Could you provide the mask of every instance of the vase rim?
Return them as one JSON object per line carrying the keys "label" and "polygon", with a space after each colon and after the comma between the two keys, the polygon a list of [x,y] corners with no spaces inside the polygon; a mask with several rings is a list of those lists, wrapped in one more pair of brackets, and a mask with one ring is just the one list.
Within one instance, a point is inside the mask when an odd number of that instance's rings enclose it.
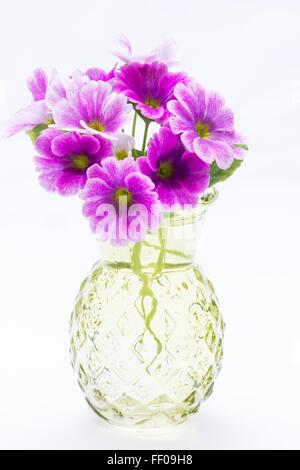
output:
{"label": "vase rim", "polygon": [[200,218],[206,211],[209,206],[218,198],[218,190],[214,187],[209,187],[199,198],[198,204],[194,207],[187,209],[179,209],[175,211],[164,211],[163,216],[163,222],[166,223],[166,222],[170,225],[177,225],[182,224],[184,225],[197,222]]}

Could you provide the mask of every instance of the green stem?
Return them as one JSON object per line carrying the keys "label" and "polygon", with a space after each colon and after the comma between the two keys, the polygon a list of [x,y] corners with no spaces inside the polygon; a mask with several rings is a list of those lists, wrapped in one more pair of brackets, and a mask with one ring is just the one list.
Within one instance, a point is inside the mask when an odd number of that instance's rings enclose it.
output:
{"label": "green stem", "polygon": [[165,251],[166,253],[165,244],[165,240],[163,230],[164,229],[160,226],[159,230],[159,234],[160,248],[159,254],[157,262],[157,269],[156,274],[160,274],[162,272],[163,266],[165,259]]}
{"label": "green stem", "polygon": [[133,124],[132,131],[132,137],[135,137],[136,129],[137,120],[137,116],[138,116],[136,112],[134,112]]}
{"label": "green stem", "polygon": [[150,124],[150,122],[148,121],[146,122],[145,123],[145,128],[143,140],[142,153],[144,154],[146,149],[147,137]]}
{"label": "green stem", "polygon": [[[139,299],[135,303],[136,308],[144,320],[145,330],[149,332],[155,341],[157,345],[157,356],[162,350],[162,346],[161,342],[154,332],[151,327],[151,322],[157,311],[158,302],[151,287],[152,282],[154,277],[158,272],[160,268],[156,265],[156,270],[153,276],[144,272],[143,267],[141,261],[141,256],[142,242],[136,242],[133,247],[132,254],[132,268],[136,275],[140,278],[142,282],[142,286],[139,293]],[[148,297],[152,301],[150,311],[146,309],[145,301]],[[147,367],[147,370],[151,365],[155,358],[151,362]]]}
{"label": "green stem", "polygon": [[[186,259],[190,259],[190,256],[187,255],[177,250],[175,250],[165,249],[165,253],[167,253],[176,256]],[[160,246],[153,244],[150,243],[146,241],[143,241],[144,245],[157,250],[160,250],[161,248]]]}

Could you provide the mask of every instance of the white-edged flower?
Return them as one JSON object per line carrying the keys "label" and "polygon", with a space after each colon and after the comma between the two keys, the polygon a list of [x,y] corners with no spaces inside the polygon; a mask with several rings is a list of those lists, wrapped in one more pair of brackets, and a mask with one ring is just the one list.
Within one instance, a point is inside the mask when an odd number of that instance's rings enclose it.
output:
{"label": "white-edged flower", "polygon": [[114,156],[119,160],[123,160],[129,156],[130,158],[132,155],[132,150],[134,147],[135,143],[134,138],[130,135],[121,132],[116,135],[116,140],[112,142],[113,146]]}

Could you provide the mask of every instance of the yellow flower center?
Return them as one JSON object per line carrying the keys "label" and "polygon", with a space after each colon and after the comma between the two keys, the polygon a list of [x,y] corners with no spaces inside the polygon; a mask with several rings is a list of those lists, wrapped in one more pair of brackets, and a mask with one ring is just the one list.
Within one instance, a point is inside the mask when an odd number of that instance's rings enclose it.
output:
{"label": "yellow flower center", "polygon": [[82,155],[78,155],[74,156],[73,160],[73,164],[76,169],[80,170],[84,170],[88,168],[89,164],[89,159],[86,155],[80,154]]}
{"label": "yellow flower center", "polygon": [[55,124],[55,123],[52,117],[52,116],[49,116],[46,118],[44,123],[48,126],[53,125],[51,124]]}
{"label": "yellow flower center", "polygon": [[98,120],[96,119],[88,123],[88,126],[91,128],[100,132],[103,132],[105,129],[104,125]]}
{"label": "yellow flower center", "polygon": [[173,168],[172,164],[168,161],[166,161],[161,163],[158,170],[158,174],[159,178],[165,180],[165,179],[169,179],[173,174]]}
{"label": "yellow flower center", "polygon": [[132,203],[132,194],[125,188],[119,188],[115,193],[114,197],[115,197],[116,202],[120,203],[120,199],[124,202],[126,201],[128,206],[129,205]]}
{"label": "yellow flower center", "polygon": [[115,157],[119,160],[123,160],[128,157],[128,151],[127,153],[126,149],[122,149],[120,150],[115,152]]}
{"label": "yellow flower center", "polygon": [[150,107],[154,109],[156,109],[160,107],[160,101],[152,97],[148,97],[145,101],[145,104]]}
{"label": "yellow flower center", "polygon": [[201,123],[199,120],[196,124],[196,130],[199,136],[203,138],[203,139],[208,138],[212,135],[211,134],[210,129],[208,124]]}

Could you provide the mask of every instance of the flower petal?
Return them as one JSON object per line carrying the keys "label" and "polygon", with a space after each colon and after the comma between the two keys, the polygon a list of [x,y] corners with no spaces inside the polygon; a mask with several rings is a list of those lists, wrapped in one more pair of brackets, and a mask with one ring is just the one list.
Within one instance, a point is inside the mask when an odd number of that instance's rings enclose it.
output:
{"label": "flower petal", "polygon": [[197,155],[193,153],[186,152],[182,157],[181,162],[179,169],[180,175],[181,175],[180,182],[182,186],[187,191],[195,192],[199,194],[205,191],[209,185],[210,177],[210,165],[202,161]]}
{"label": "flower petal", "polygon": [[225,101],[223,97],[219,94],[215,92],[208,92],[207,95],[206,114],[206,118],[209,119],[214,120],[215,116],[219,114],[223,107],[225,103]]}
{"label": "flower petal", "polygon": [[141,112],[143,116],[149,119],[154,120],[161,119],[164,114],[164,108],[161,106],[157,108],[153,108],[144,104],[138,104],[137,107],[137,109]]}
{"label": "flower petal", "polygon": [[115,66],[112,70],[107,73],[104,70],[100,68],[89,68],[85,73],[89,78],[90,80],[97,81],[108,81],[114,78],[115,68]]}
{"label": "flower petal", "polygon": [[64,156],[71,154],[78,154],[80,153],[80,149],[78,141],[79,141],[79,134],[77,138],[77,134],[74,133],[68,134],[63,133],[53,139],[51,144],[51,148],[53,153],[54,154],[61,157]]}
{"label": "flower petal", "polygon": [[148,157],[139,157],[137,160],[140,172],[151,178],[153,182],[153,175],[155,174],[153,170],[150,166]]}
{"label": "flower petal", "polygon": [[99,110],[103,110],[112,92],[112,88],[110,84],[106,82],[95,82],[91,81],[83,86],[78,93],[77,105],[79,109],[82,119],[87,122],[91,122],[97,119],[102,120],[102,113],[99,113]]}
{"label": "flower petal", "polygon": [[47,106],[51,109],[60,101],[64,98],[66,98],[66,90],[61,81],[56,70],[54,70],[50,78],[50,82],[47,89],[46,96],[46,100]]}
{"label": "flower petal", "polygon": [[75,174],[71,172],[65,172],[58,177],[57,184],[57,190],[60,195],[65,196],[71,196],[75,195],[82,190],[85,184],[86,180],[86,173],[80,174]]}
{"label": "flower petal", "polygon": [[169,118],[169,124],[171,129],[174,134],[180,134],[183,132],[187,132],[192,131],[192,130],[194,126],[191,126],[189,122],[181,119],[177,117],[173,116]]}
{"label": "flower petal", "polygon": [[225,142],[219,141],[210,141],[211,148],[212,148],[215,154],[215,160],[217,165],[220,169],[225,170],[231,166],[234,159],[234,154],[233,149],[230,145]]}
{"label": "flower petal", "polygon": [[61,131],[54,129],[46,129],[46,130],[42,132],[40,136],[37,139],[35,143],[35,148],[38,152],[39,154],[49,158],[56,157],[53,153],[51,148],[51,144],[53,139],[59,136],[64,135]]}
{"label": "flower petal", "polygon": [[187,131],[182,133],[181,138],[183,144],[188,151],[193,152],[194,150],[193,144],[195,139],[197,139],[197,135],[196,132],[192,131]]}
{"label": "flower petal", "polygon": [[214,118],[213,125],[213,129],[216,129],[220,131],[225,131],[234,132],[234,117],[232,111],[228,108],[223,108]]}
{"label": "flower petal", "polygon": [[213,147],[212,142],[207,139],[202,139],[200,136],[193,141],[193,149],[194,151],[198,156],[201,160],[209,164],[213,162],[216,156],[214,146]]}
{"label": "flower petal", "polygon": [[53,118],[57,126],[61,127],[62,129],[67,128],[73,128],[77,129],[81,127],[80,122],[81,116],[77,109],[73,107],[68,101],[68,100],[64,98],[54,107],[52,112],[53,114]]}
{"label": "flower petal", "polygon": [[27,84],[30,91],[35,101],[37,101],[44,100],[46,94],[48,81],[47,76],[44,70],[40,68],[36,68],[38,69],[35,69],[32,76],[27,79]]}
{"label": "flower petal", "polygon": [[130,113],[132,109],[132,105],[128,104],[125,96],[120,94],[114,96],[111,100],[107,102],[103,112],[104,116],[104,121],[103,123],[105,127],[105,132],[115,132],[119,131],[122,127],[126,125]]}
{"label": "flower petal", "polygon": [[149,191],[154,189],[154,185],[150,178],[145,175],[141,173],[135,172],[137,173],[132,173],[127,175],[126,180],[126,182],[128,190],[134,192],[138,192]]}
{"label": "flower petal", "polygon": [[187,122],[188,125],[193,126],[195,125],[194,119],[192,114],[178,101],[174,100],[172,100],[168,102],[167,107],[169,111],[183,122]]}
{"label": "flower petal", "polygon": [[[205,110],[205,93],[203,88],[199,85],[194,84],[193,88],[187,86],[181,83],[177,84],[174,90],[174,95],[187,111],[195,117],[199,117],[199,114],[204,114]],[[195,94],[197,90],[197,96]],[[199,102],[196,101],[199,99]]]}
{"label": "flower petal", "polygon": [[18,112],[6,123],[4,136],[9,137],[21,131],[24,131],[32,129],[38,125],[46,122],[49,117],[49,111],[45,102],[45,100],[40,100],[32,103],[27,107],[23,109]]}

